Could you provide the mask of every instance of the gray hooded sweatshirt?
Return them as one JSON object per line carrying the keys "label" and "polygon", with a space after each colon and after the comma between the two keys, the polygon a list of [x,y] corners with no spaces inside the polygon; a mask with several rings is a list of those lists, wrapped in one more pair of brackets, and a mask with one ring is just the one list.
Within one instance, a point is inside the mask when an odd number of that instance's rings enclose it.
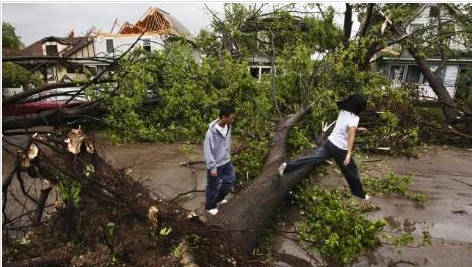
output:
{"label": "gray hooded sweatshirt", "polygon": [[206,134],[204,144],[204,158],[207,169],[215,169],[220,166],[222,166],[229,162],[230,160],[231,131],[231,127],[232,126],[228,125],[228,131],[225,138],[221,133],[215,126],[218,120],[214,120],[209,124],[209,128]]}

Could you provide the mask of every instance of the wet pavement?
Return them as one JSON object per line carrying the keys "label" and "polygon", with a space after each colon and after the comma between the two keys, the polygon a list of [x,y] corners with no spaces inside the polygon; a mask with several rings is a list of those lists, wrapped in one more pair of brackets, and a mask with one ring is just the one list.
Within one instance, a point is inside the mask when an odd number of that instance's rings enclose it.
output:
{"label": "wet pavement", "polygon": [[[201,212],[204,208],[204,204],[205,198],[203,192],[191,192],[204,190],[206,185],[206,170],[203,161],[202,146],[185,144],[145,143],[112,145],[106,140],[102,139],[98,139],[97,148],[101,155],[105,157],[107,161],[117,168],[126,170],[134,179],[141,180],[145,184],[154,192],[165,199],[170,200],[183,193],[188,192],[192,193],[179,197],[178,201],[185,209],[194,210]],[[180,164],[186,162],[200,162],[189,166],[181,166]]]}
{"label": "wet pavement", "polygon": [[423,230],[428,230],[432,237],[432,245],[415,248],[406,246],[400,249],[395,248],[383,247],[365,257],[360,258],[358,263],[353,266],[412,266],[412,263],[416,266],[472,266],[472,149],[434,147],[420,150],[418,159],[395,158],[369,166],[372,170],[379,169],[384,172],[393,171],[398,174],[409,175],[414,179],[409,189],[425,194],[428,199],[424,204],[420,205],[405,198],[393,195],[373,197],[371,202],[381,208],[370,216],[373,218],[385,217],[389,227],[392,231],[399,228],[409,231],[421,241]]}
{"label": "wet pavement", "polygon": [[[371,198],[371,203],[379,207],[377,211],[370,213],[369,217],[373,219],[384,218],[387,222],[386,232],[395,233],[407,232],[415,236],[415,242],[410,245],[399,248],[389,245],[383,245],[376,250],[359,258],[352,266],[360,267],[371,266],[472,266],[472,150],[451,148],[435,147],[420,150],[418,159],[376,157],[368,159],[362,158],[356,159],[361,171],[361,176],[368,174],[382,175],[391,172],[401,175],[411,175],[413,182],[408,189],[427,195],[428,200],[422,205],[395,194],[378,195]],[[319,179],[322,185],[333,188],[348,187],[345,181],[335,167],[329,169],[329,175]],[[306,253],[300,257],[312,266],[326,266],[325,262],[310,259],[317,256],[313,253]],[[416,247],[422,240],[424,230],[428,230],[432,237],[432,245]],[[286,238],[278,237],[274,248],[276,253],[286,251]],[[289,266],[292,261],[291,257],[278,257],[277,266]],[[303,249],[301,245],[292,245]]]}

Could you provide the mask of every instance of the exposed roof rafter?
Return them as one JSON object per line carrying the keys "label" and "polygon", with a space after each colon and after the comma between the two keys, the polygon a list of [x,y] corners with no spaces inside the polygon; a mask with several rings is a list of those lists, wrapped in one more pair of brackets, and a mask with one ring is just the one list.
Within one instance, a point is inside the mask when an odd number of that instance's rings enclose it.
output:
{"label": "exposed roof rafter", "polygon": [[147,32],[164,33],[168,32],[173,31],[173,26],[171,21],[164,12],[159,9],[155,7],[150,7],[144,14],[136,24],[134,24],[127,22],[122,26],[118,32],[120,34],[133,34],[142,33],[143,31]]}

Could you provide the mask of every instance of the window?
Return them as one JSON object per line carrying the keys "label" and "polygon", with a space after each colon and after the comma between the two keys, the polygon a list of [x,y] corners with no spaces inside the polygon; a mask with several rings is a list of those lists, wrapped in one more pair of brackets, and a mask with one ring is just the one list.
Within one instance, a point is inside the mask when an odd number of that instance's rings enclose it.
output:
{"label": "window", "polygon": [[261,67],[261,74],[264,75],[270,74],[271,70],[271,67]]}
{"label": "window", "polygon": [[421,72],[420,71],[419,67],[416,65],[408,65],[407,71],[406,82],[411,83],[420,83]]}
{"label": "window", "polygon": [[143,49],[146,51],[150,52],[151,50],[151,43],[150,39],[143,39]]}
{"label": "window", "polygon": [[51,56],[58,56],[58,50],[57,45],[46,45],[46,55]]}
{"label": "window", "polygon": [[83,67],[84,73],[88,73],[92,75],[92,76],[96,76],[97,74],[97,67],[95,66],[90,66],[84,65]]}
{"label": "window", "polygon": [[257,79],[259,83],[271,76],[270,75],[272,68],[269,66],[251,66],[249,70],[250,70],[251,77],[252,76]]}
{"label": "window", "polygon": [[465,65],[460,65],[459,70],[459,75],[468,73],[472,72],[472,65],[468,65],[464,64]]}
{"label": "window", "polygon": [[390,69],[389,76],[390,79],[396,81],[403,81],[404,70],[404,66],[400,65],[392,65]]}
{"label": "window", "polygon": [[264,66],[260,67],[260,75],[259,82],[268,81],[267,79],[270,79],[271,70],[272,68],[267,66]]}
{"label": "window", "polygon": [[114,46],[113,39],[106,39],[106,52],[109,53],[113,53],[114,51]]}
{"label": "window", "polygon": [[255,78],[259,78],[259,67],[250,67],[250,72],[251,76],[253,76]]}
{"label": "window", "polygon": [[54,71],[53,67],[49,66],[47,67],[46,68],[46,80],[49,81],[54,81]]}
{"label": "window", "polygon": [[82,66],[77,64],[69,63],[65,65],[67,73],[82,73]]}

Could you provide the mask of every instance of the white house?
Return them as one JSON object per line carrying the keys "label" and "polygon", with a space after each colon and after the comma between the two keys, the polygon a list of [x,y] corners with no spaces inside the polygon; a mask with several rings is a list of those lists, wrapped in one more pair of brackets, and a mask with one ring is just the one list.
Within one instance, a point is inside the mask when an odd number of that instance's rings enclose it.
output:
{"label": "white house", "polygon": [[181,36],[190,40],[193,38],[190,32],[177,20],[168,13],[156,7],[150,7],[145,13],[135,24],[125,22],[115,33],[113,30],[117,24],[116,20],[111,32],[95,31],[93,35],[95,39],[94,45],[97,56],[106,56],[111,57],[119,55],[125,51],[133,44],[143,31],[145,32],[141,39],[136,45],[148,51],[151,51],[163,49],[166,41],[174,36]]}

